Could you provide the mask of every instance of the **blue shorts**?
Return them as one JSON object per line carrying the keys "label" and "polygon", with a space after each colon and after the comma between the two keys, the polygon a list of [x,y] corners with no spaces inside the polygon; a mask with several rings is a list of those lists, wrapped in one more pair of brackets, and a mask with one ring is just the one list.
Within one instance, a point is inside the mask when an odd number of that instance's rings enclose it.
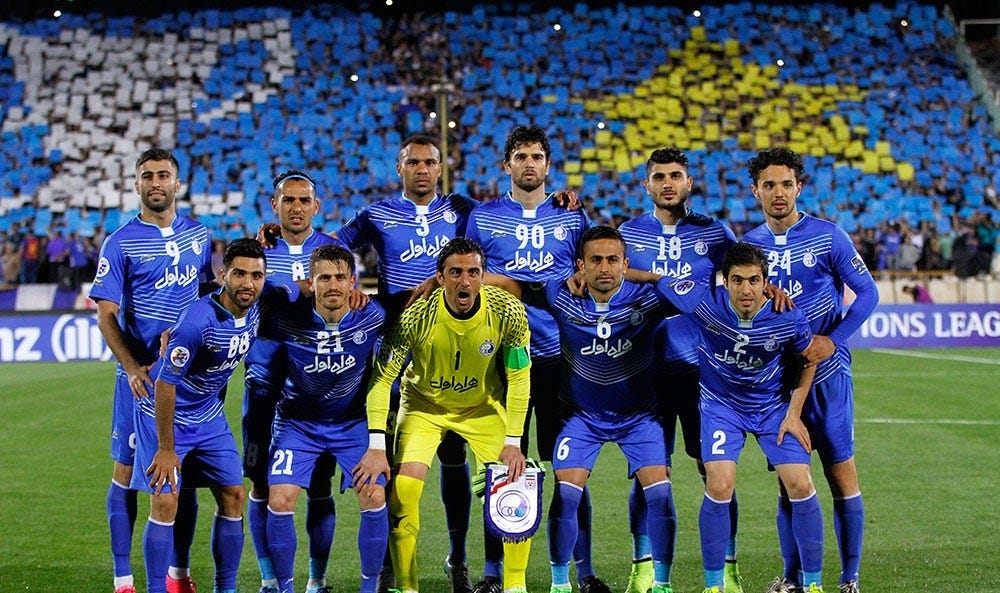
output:
{"label": "blue shorts", "polygon": [[809,430],[813,445],[824,464],[837,463],[847,460],[854,456],[854,428],[853,383],[851,375],[846,372],[840,372],[813,386],[803,408],[802,419]]}
{"label": "blue shorts", "polygon": [[[113,400],[113,407],[110,446],[111,456],[116,462],[129,466],[134,465],[136,444],[135,425],[135,397],[128,384],[128,377],[119,367],[116,376]],[[146,387],[152,391],[151,386]]]}
{"label": "blue shorts", "polygon": [[[240,459],[235,440],[224,415],[220,415],[204,423],[174,426],[175,450],[181,462],[181,470],[178,477],[178,489],[182,485],[191,488],[215,486],[234,486],[243,484]],[[136,410],[136,461],[131,483],[131,489],[153,492],[145,472],[151,464],[158,447],[155,419]],[[171,487],[167,486],[162,491],[169,492]]]}
{"label": "blue shorts", "polygon": [[[341,423],[287,419],[279,416],[275,418],[269,470],[269,485],[292,484],[305,488],[309,487],[315,471],[324,472],[324,479],[329,479],[329,474],[321,460],[335,457],[342,470],[340,491],[344,492],[352,486],[351,472],[369,448],[369,433],[366,419],[362,418]],[[379,485],[385,485],[385,477],[380,475],[377,481]]]}
{"label": "blue shorts", "polygon": [[269,386],[258,383],[251,379],[246,381],[243,403],[242,423],[243,459],[243,474],[255,484],[264,485],[268,484],[268,471],[272,433],[272,425],[275,415],[275,408],[278,394],[272,392]]}
{"label": "blue shorts", "polygon": [[657,394],[657,412],[663,428],[667,458],[667,465],[670,466],[675,447],[677,424],[679,420],[684,440],[685,453],[690,457],[697,460],[701,460],[700,435],[700,415],[699,408],[700,390],[698,373],[670,373],[662,371],[655,375],[654,383]]}
{"label": "blue shorts", "polygon": [[651,413],[639,414],[624,421],[616,422],[614,427],[576,412],[568,418],[557,438],[552,462],[554,470],[582,468],[592,471],[603,443],[612,442],[617,444],[627,459],[629,466],[629,477],[633,476],[638,469],[649,466],[667,466],[667,459],[663,444],[664,440],[662,427],[655,416]]}
{"label": "blue shorts", "polygon": [[700,405],[701,419],[701,437],[702,459],[705,463],[716,461],[738,461],[748,433],[753,434],[756,438],[769,463],[774,466],[786,464],[810,464],[810,455],[794,436],[786,433],[780,446],[777,441],[777,436],[787,410],[787,405],[783,405],[767,412],[751,415],[738,413],[723,405],[703,400]]}

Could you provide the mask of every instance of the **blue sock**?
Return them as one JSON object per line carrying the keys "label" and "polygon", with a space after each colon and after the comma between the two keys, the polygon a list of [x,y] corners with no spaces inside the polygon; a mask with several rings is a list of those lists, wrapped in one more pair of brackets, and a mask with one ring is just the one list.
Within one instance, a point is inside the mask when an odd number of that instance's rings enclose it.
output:
{"label": "blue sock", "polygon": [[859,492],[856,496],[834,499],[833,504],[834,530],[836,534],[840,551],[842,569],[840,577],[840,584],[858,580],[862,550],[865,513],[862,497]]}
{"label": "blue sock", "polygon": [[573,549],[573,557],[575,561],[577,578],[581,582],[587,577],[595,575],[592,560],[591,529],[591,505],[589,489],[585,484],[583,489],[581,499],[577,509],[577,524],[578,528],[576,542]]}
{"label": "blue sock", "polygon": [[729,501],[720,502],[711,499],[705,494],[699,513],[699,526],[703,564],[705,575],[706,588],[715,587],[723,588],[724,583],[725,550],[729,537],[730,526],[729,517]]}
{"label": "blue sock", "polygon": [[551,504],[549,515],[549,551],[550,561],[554,572],[556,565],[566,565],[570,563],[578,532],[577,519],[577,511],[583,493],[583,489],[566,482],[559,482],[556,487],[556,491]]}
{"label": "blue sock", "polygon": [[151,517],[147,522],[143,536],[143,550],[149,593],[166,593],[166,577],[171,551],[173,547],[173,523],[165,523],[154,521]]}
{"label": "blue sock", "polygon": [[388,515],[387,506],[383,504],[382,508],[371,510],[362,510],[358,534],[358,544],[362,577],[360,593],[374,593],[377,577],[380,570],[387,546],[388,536]]}
{"label": "blue sock", "polygon": [[676,537],[676,515],[672,493],[672,485],[668,480],[644,488],[643,493],[648,510],[647,519],[647,532],[649,536],[654,564],[654,578],[655,582],[669,583]]}
{"label": "blue sock", "polygon": [[297,545],[297,539],[294,521],[294,512],[284,513],[276,513],[269,510],[266,524],[268,548],[267,553],[273,568],[273,578],[277,580],[279,591],[284,593],[293,591],[294,562]]}
{"label": "blue sock", "polygon": [[815,492],[805,499],[791,499],[792,511],[792,528],[795,534],[802,566],[802,586],[808,587],[812,583],[822,586],[822,570],[824,537],[823,530],[823,513],[817,496]]}
{"label": "blue sock", "polygon": [[488,532],[484,533],[484,568],[483,572],[484,576],[494,577],[500,579],[501,577],[503,554],[503,548],[502,541]]}
{"label": "blue sock", "polygon": [[321,580],[325,579],[331,548],[335,533],[336,521],[336,513],[335,504],[332,496],[316,498],[308,498],[306,508],[306,530],[309,540],[310,559],[309,564],[309,576],[314,579]]}
{"label": "blue sock", "polygon": [[729,512],[731,528],[726,553],[726,559],[732,561],[736,561],[737,543],[738,519],[739,515],[738,508],[738,502],[735,490],[730,503],[730,510]]}
{"label": "blue sock", "polygon": [[198,510],[198,501],[196,489],[183,487],[179,490],[178,507],[174,525],[174,540],[171,561],[170,565],[179,568],[190,569],[190,554],[194,539],[197,522]]}
{"label": "blue sock", "polygon": [[137,513],[137,492],[122,486],[112,481],[108,490],[106,500],[106,509],[109,527],[114,569],[114,576],[119,577],[132,575],[130,559],[133,531]]}
{"label": "blue sock", "polygon": [[801,586],[799,573],[801,569],[801,565],[798,548],[792,526],[792,505],[787,496],[778,495],[776,522],[780,552],[784,560],[784,572],[783,576],[787,582],[795,586]]}
{"label": "blue sock", "polygon": [[471,497],[471,482],[468,462],[458,465],[449,465],[441,464],[440,475],[440,485],[442,501],[444,505],[449,538],[449,558],[453,565],[466,563],[466,539],[470,523]]}
{"label": "blue sock", "polygon": [[248,528],[260,570],[262,580],[273,580],[275,576],[268,550],[268,542],[266,533],[268,516],[267,499],[256,499],[249,495],[247,518]]}
{"label": "blue sock", "polygon": [[637,479],[633,479],[628,500],[628,509],[629,527],[633,543],[633,562],[651,558],[651,549],[647,532],[647,507],[645,498]]}
{"label": "blue sock", "polygon": [[215,587],[220,590],[235,590],[237,573],[243,549],[245,539],[242,518],[232,518],[215,515],[210,541],[216,568]]}
{"label": "blue sock", "polygon": [[569,576],[569,563],[563,564],[550,563],[551,577],[551,583],[554,585],[570,585]]}

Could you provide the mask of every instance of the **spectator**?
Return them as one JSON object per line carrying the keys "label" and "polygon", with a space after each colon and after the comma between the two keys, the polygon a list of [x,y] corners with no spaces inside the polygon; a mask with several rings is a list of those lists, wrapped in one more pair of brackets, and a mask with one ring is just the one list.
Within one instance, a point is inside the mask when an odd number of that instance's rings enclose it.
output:
{"label": "spectator", "polygon": [[0,261],[2,261],[2,277],[4,286],[12,286],[18,283],[19,278],[21,271],[21,257],[15,244],[9,240],[3,242],[3,247],[2,256],[0,256]]}
{"label": "spectator", "polygon": [[930,233],[925,241],[920,260],[917,261],[917,270],[947,270],[950,265],[942,250],[939,237],[936,234]]}
{"label": "spectator", "polygon": [[932,304],[934,302],[927,288],[921,284],[917,283],[911,285],[905,285],[901,288],[903,292],[910,295],[913,299],[914,303],[927,304]]}
{"label": "spectator", "polygon": [[24,237],[20,244],[19,249],[22,264],[21,269],[21,283],[34,283],[38,282],[38,275],[41,262],[41,240],[33,232],[28,232]]}
{"label": "spectator", "polygon": [[895,265],[893,269],[898,270],[905,270],[912,271],[916,269],[916,265],[921,255],[920,249],[914,244],[912,235],[909,232],[902,234],[902,242],[899,246],[897,254],[895,258]]}

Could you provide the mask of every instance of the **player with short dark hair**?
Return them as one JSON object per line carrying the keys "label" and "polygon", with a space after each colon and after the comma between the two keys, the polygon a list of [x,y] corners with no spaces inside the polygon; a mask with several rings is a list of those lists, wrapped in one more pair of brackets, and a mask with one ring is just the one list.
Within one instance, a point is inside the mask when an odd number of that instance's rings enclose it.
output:
{"label": "player with short dark hair", "polygon": [[[830,222],[816,218],[798,210],[795,204],[804,184],[804,162],[798,154],[785,148],[763,150],[749,162],[748,169],[752,181],[751,190],[761,204],[766,223],[747,233],[743,240],[763,248],[768,258],[767,273],[771,283],[783,288],[808,318],[815,338],[805,354],[811,364],[817,365],[811,396],[806,402],[803,417],[824,467],[824,472],[834,500],[834,526],[841,553],[840,589],[842,593],[857,593],[864,527],[864,508],[854,458],[853,403],[853,385],[847,341],[877,306],[879,295],[875,282],[846,232]],[[785,564],[784,575],[773,583],[772,592],[809,584],[800,579],[799,572],[803,562],[794,544],[792,516],[793,507],[783,485],[778,501],[778,533]],[[845,313],[844,307],[845,285],[858,296]]]}
{"label": "player with short dark hair", "polygon": [[184,311],[171,329],[164,353],[150,371],[157,377],[153,396],[140,399],[135,405],[136,461],[145,472],[133,473],[131,487],[151,493],[150,514],[143,537],[148,593],[165,593],[169,556],[173,546],[173,523],[177,513],[177,491],[185,481],[188,487],[210,487],[218,505],[210,541],[216,565],[215,593],[236,593],[236,576],[244,541],[242,520],[244,497],[240,457],[223,409],[223,390],[257,335],[260,314],[256,303],[264,288],[266,264],[262,247],[253,239],[239,239],[227,246],[223,260],[222,286],[217,291],[194,302]]}
{"label": "player with short dark hair", "polygon": [[[481,285],[485,263],[479,246],[466,238],[454,238],[440,251],[436,277],[441,286],[426,300],[420,299],[404,311],[381,351],[368,393],[368,414],[371,445],[355,473],[356,480],[366,481],[389,472],[385,431],[391,384],[406,365],[400,387],[401,398],[396,433],[395,462],[398,466],[388,504],[392,521],[390,539],[395,575],[402,592],[418,592],[416,544],[419,527],[419,502],[427,472],[443,436],[451,430],[467,440],[480,462],[498,460],[509,468],[511,482],[524,473],[525,459],[519,448],[527,409],[530,375],[528,348],[530,333],[522,304],[500,289]],[[524,593],[530,542],[505,543],[504,583],[508,593]]]}
{"label": "player with short dark hair", "polygon": [[[814,339],[807,319],[799,309],[777,314],[767,304],[767,259],[759,247],[737,242],[727,252],[723,260],[724,289],[688,279],[672,281],[665,293],[676,306],[699,325],[701,336],[699,351],[700,374],[701,454],[706,470],[706,487],[699,518],[706,593],[725,591],[724,572],[726,549],[730,533],[729,506],[736,482],[736,464],[748,433],[753,435],[787,487],[792,500],[794,542],[802,559],[802,579],[810,593],[822,592],[823,516],[810,475],[811,440],[801,417],[815,371],[804,355]],[[660,278],[652,273],[650,281]]]}
{"label": "player with short dark hair", "polygon": [[[247,355],[242,417],[243,459],[244,474],[251,480],[247,518],[248,526],[261,573],[261,593],[273,593],[278,587],[269,555],[266,532],[269,489],[268,481],[272,422],[286,377],[286,355],[280,340],[261,335],[254,343]],[[288,286],[308,279],[310,275],[309,255],[320,246],[343,245],[341,241],[313,229],[313,220],[321,208],[315,182],[310,173],[292,168],[274,177],[271,207],[279,222],[273,248],[267,251],[267,279],[270,284]],[[335,468],[333,459],[321,455],[312,483],[307,488],[306,527],[310,543],[309,579],[306,593],[322,593],[336,522],[334,499],[331,492],[330,480]],[[263,317],[270,318],[269,301],[261,302]]]}
{"label": "player with short dark hair", "polygon": [[[519,126],[511,128],[504,145],[504,168],[511,179],[511,191],[494,200],[480,204],[472,213],[466,235],[481,244],[488,258],[486,271],[530,283],[562,282],[573,271],[578,240],[591,223],[583,210],[570,210],[557,206],[552,194],[547,193],[545,183],[551,163],[551,147],[545,130],[537,125]],[[532,367],[530,406],[521,450],[527,454],[531,412],[535,414],[536,447],[541,461],[551,461],[560,422],[556,396],[561,363],[557,325],[549,311],[529,303],[526,307],[532,336]],[[596,577],[591,560],[589,535],[590,517],[589,495],[585,493],[580,509],[581,536],[576,554],[578,579],[583,593],[606,593],[608,587]],[[490,543],[487,537],[487,555],[483,578],[474,589],[474,593],[497,593],[501,587],[499,542]]]}
{"label": "player with short dark hair", "polygon": [[[377,303],[371,302],[359,310],[350,310],[350,298],[356,280],[354,254],[340,245],[322,245],[311,251],[309,283],[313,296],[290,299],[280,294],[271,300],[261,333],[283,344],[284,379],[274,421],[274,431],[268,466],[270,487],[267,526],[269,553],[280,593],[292,593],[296,535],[293,517],[299,493],[314,481],[321,457],[333,457],[342,468],[341,492],[353,485],[349,476],[368,447],[368,429],[365,414],[365,391],[372,355],[383,330],[384,312]],[[388,526],[384,489],[385,477],[380,475],[371,483],[354,483],[362,515],[357,539],[361,560],[361,593],[373,593],[386,549]],[[324,584],[319,591],[331,591]]]}
{"label": "player with short dark hair", "polygon": [[[97,302],[99,329],[117,360],[111,439],[114,473],[107,497],[107,509],[113,559],[115,593],[134,593],[134,586],[130,560],[132,536],[136,514],[136,491],[130,488],[135,454],[133,409],[136,400],[152,395],[153,387],[148,368],[157,360],[160,335],[176,321],[181,311],[199,297],[199,282],[207,283],[212,280],[210,239],[208,229],[194,220],[177,215],[175,199],[181,187],[177,160],[169,151],[155,148],[143,152],[136,161],[134,187],[140,198],[139,214],[108,236],[102,246],[90,297]],[[178,527],[178,541],[193,538],[197,499],[192,490],[182,494],[181,508],[185,518]],[[175,563],[187,566],[187,558],[175,558]]]}
{"label": "player with short dark hair", "polygon": [[[724,224],[708,216],[691,211],[689,202],[694,180],[689,174],[689,162],[686,153],[674,147],[653,150],[646,162],[644,186],[652,202],[652,211],[621,224],[618,228],[627,243],[627,253],[631,268],[657,273],[678,280],[690,279],[696,282],[713,282],[725,252],[736,241],[733,232]],[[698,471],[704,479],[705,472],[701,459],[698,372],[698,348],[700,333],[696,324],[685,315],[666,318],[657,330],[656,342],[659,354],[653,368],[655,388],[664,432],[669,476],[678,419],[683,433],[686,453],[697,462]],[[636,481],[629,496],[630,528],[633,538],[633,563],[626,593],[646,593],[651,586],[653,571],[646,524],[645,501]],[[736,558],[737,505],[735,494],[730,506],[732,527],[726,565],[726,589],[728,593],[740,593],[742,589]],[[675,534],[671,533],[666,564],[672,564]]]}

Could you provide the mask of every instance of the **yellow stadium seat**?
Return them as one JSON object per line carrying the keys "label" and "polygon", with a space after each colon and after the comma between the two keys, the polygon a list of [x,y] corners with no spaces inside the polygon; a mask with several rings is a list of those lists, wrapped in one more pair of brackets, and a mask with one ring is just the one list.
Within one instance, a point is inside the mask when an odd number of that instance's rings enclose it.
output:
{"label": "yellow stadium seat", "polygon": [[887,141],[877,141],[875,147],[875,153],[881,157],[890,156],[891,154],[891,144]]}
{"label": "yellow stadium seat", "polygon": [[696,26],[691,28],[691,40],[698,41],[706,41],[706,32],[704,27]]}
{"label": "yellow stadium seat", "polygon": [[583,173],[596,173],[599,169],[597,161],[587,161],[583,163]]}
{"label": "yellow stadium seat", "polygon": [[907,162],[897,162],[897,177],[902,181],[913,181],[915,172],[913,165]]}
{"label": "yellow stadium seat", "polygon": [[556,103],[558,99],[556,95],[543,95],[542,98],[543,103]]}
{"label": "yellow stadium seat", "polygon": [[567,174],[567,185],[571,188],[582,189],[584,181],[583,175],[579,174]]}
{"label": "yellow stadium seat", "polygon": [[757,132],[754,136],[754,147],[758,149],[763,149],[770,148],[771,142],[770,134],[766,132]]}
{"label": "yellow stadium seat", "polygon": [[892,172],[896,171],[896,163],[895,159],[890,156],[879,156],[879,167],[882,172]]}
{"label": "yellow stadium seat", "polygon": [[843,153],[844,157],[848,159],[856,159],[860,158],[864,152],[864,146],[860,140],[856,140],[847,144],[847,145]]}
{"label": "yellow stadium seat", "polygon": [[724,42],[724,52],[727,57],[734,57],[740,55],[740,51],[739,44],[738,40],[732,39],[726,39]]}
{"label": "yellow stadium seat", "polygon": [[579,173],[581,170],[581,163],[576,161],[567,161],[564,166],[565,173],[570,174]]}
{"label": "yellow stadium seat", "polygon": [[595,136],[595,143],[598,145],[603,145],[610,144],[612,136],[610,130],[599,130]]}
{"label": "yellow stadium seat", "polygon": [[862,158],[861,168],[864,173],[875,174],[879,172],[879,167],[878,156],[872,151],[863,151]]}

